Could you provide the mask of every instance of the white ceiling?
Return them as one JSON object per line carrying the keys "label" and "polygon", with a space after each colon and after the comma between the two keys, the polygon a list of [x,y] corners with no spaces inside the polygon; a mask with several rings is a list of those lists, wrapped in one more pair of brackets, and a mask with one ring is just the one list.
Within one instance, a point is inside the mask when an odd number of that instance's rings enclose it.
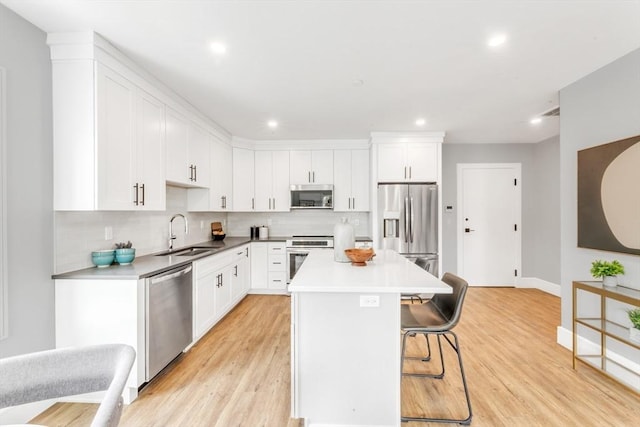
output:
{"label": "white ceiling", "polygon": [[[251,139],[339,139],[368,138],[371,131],[445,131],[447,143],[517,143],[538,142],[559,133],[558,118],[547,119],[535,127],[528,120],[558,105],[558,90],[633,50],[640,47],[640,0],[594,0],[464,1],[446,0],[418,1],[343,1],[87,0],[0,0],[3,4],[46,32],[96,31],[234,135]],[[496,31],[507,33],[507,43],[497,50],[487,47],[487,38]],[[208,46],[215,39],[227,44],[227,54],[215,58]],[[277,119],[280,127],[273,131],[265,125],[268,119]],[[414,124],[417,117],[425,117],[427,124],[420,128]]]}

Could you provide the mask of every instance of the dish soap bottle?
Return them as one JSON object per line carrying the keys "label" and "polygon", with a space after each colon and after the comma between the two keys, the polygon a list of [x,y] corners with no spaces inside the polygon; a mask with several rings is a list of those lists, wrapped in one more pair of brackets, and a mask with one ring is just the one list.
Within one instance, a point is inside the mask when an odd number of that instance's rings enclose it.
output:
{"label": "dish soap bottle", "polygon": [[337,262],[351,262],[344,251],[347,249],[355,247],[355,235],[353,226],[348,221],[346,217],[342,217],[340,223],[337,223],[334,227],[334,260]]}

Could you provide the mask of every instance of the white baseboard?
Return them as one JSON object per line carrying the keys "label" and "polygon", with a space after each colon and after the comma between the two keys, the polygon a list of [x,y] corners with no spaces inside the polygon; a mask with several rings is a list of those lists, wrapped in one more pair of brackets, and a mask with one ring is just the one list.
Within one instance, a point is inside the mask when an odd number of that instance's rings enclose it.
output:
{"label": "white baseboard", "polygon": [[46,410],[56,402],[55,398],[50,400],[42,401],[21,405],[0,409],[0,425],[21,424],[26,424],[35,417]]}
{"label": "white baseboard", "polygon": [[[616,353],[607,348],[607,357],[637,374],[635,374],[621,370],[617,371],[615,376],[619,376],[621,381],[630,384],[634,384],[636,388],[640,388],[640,364]],[[557,343],[571,351],[573,347],[573,336],[572,331],[558,325],[557,330]],[[596,354],[600,354],[600,344],[592,342],[581,336],[578,336],[578,347],[581,353]]]}
{"label": "white baseboard", "polygon": [[560,285],[550,282],[534,277],[521,277],[516,279],[516,288],[533,288],[538,289],[553,295],[560,297],[561,295],[561,289]]}

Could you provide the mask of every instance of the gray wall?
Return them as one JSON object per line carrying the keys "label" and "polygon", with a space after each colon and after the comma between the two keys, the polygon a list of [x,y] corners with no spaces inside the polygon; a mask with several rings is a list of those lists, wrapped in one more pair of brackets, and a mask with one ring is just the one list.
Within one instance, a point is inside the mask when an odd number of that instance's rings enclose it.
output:
{"label": "gray wall", "polygon": [[[560,162],[561,180],[561,246],[562,326],[571,330],[571,281],[576,280],[591,280],[589,272],[591,262],[595,259],[618,259],[625,267],[626,273],[622,280],[623,284],[640,287],[640,257],[596,250],[577,248],[577,151],[582,149],[633,136],[640,135],[640,48],[568,86],[560,91],[561,109]],[[630,183],[631,191],[638,191],[638,183]]]}
{"label": "gray wall", "polygon": [[557,188],[558,166],[558,138],[553,138],[538,144],[443,144],[442,153],[443,172],[442,183],[443,207],[449,205],[454,206],[454,213],[443,213],[443,271],[456,271],[457,263],[457,234],[458,228],[456,224],[457,200],[457,163],[520,163],[522,176],[522,277],[535,277],[559,284],[560,268],[559,257],[555,256],[559,251],[559,219],[548,221],[542,219],[559,215],[559,197]]}
{"label": "gray wall", "polygon": [[40,350],[54,347],[54,287],[50,276],[53,270],[52,149],[51,67],[45,34],[0,4],[0,65],[6,69],[7,96],[6,100],[7,188],[9,337],[0,342],[0,357]]}

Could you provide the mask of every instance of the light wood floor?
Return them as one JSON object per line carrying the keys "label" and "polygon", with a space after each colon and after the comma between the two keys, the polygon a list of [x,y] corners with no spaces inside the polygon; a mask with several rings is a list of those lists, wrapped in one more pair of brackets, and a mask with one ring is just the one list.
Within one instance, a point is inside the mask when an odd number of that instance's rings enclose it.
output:
{"label": "light wood floor", "polygon": [[[594,371],[581,365],[576,372],[571,367],[571,353],[556,343],[556,330],[560,317],[560,299],[533,289],[471,288],[468,293],[461,322],[456,329],[460,340],[474,414],[472,426],[637,426],[640,419],[640,397]],[[142,391],[138,399],[124,410],[121,426],[239,426],[298,427],[298,420],[290,420],[289,298],[276,296],[249,296],[195,346]],[[403,414],[464,415],[463,396],[452,352],[445,346],[446,380],[436,380],[403,378]],[[52,426],[88,426],[97,406],[85,404],[56,404],[31,422]],[[420,337],[411,340],[409,351],[417,355]],[[408,427],[439,425],[413,422],[402,425]]]}

